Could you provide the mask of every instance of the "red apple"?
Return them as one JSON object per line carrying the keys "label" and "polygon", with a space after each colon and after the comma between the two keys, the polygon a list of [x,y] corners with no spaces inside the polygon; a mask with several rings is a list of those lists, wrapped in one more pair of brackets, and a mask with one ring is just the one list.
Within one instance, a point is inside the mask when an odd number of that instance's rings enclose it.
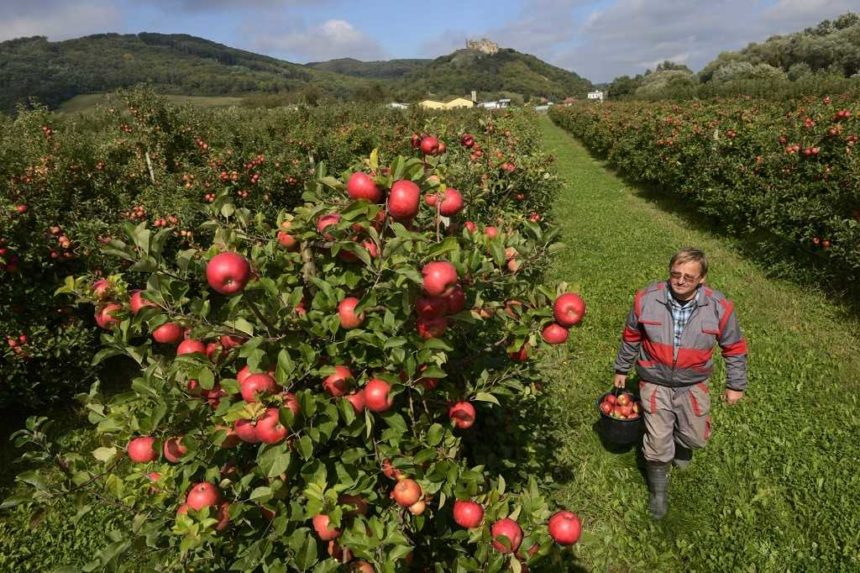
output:
{"label": "red apple", "polygon": [[418,516],[422,515],[426,509],[426,503],[424,500],[420,500],[415,503],[411,505],[407,508],[409,512],[413,515]]}
{"label": "red apple", "polygon": [[388,199],[388,210],[394,218],[401,220],[409,220],[415,217],[419,211],[420,195],[420,189],[417,184],[409,180],[398,180],[392,186]]}
{"label": "red apple", "polygon": [[548,522],[548,527],[549,533],[553,540],[560,545],[567,546],[575,544],[579,540],[581,533],[581,521],[577,515],[569,511],[559,511],[552,516]]}
{"label": "red apple", "polygon": [[264,373],[250,374],[240,384],[242,397],[247,402],[254,402],[259,401],[259,395],[274,393],[277,389],[277,385],[275,381],[269,374]]}
{"label": "red apple", "polygon": [[236,434],[242,442],[251,443],[259,443],[260,439],[257,434],[256,423],[251,420],[240,419],[233,423]]}
{"label": "red apple", "polygon": [[364,399],[366,407],[373,412],[380,413],[388,410],[392,405],[392,399],[390,395],[390,385],[384,380],[373,378],[364,386]]}
{"label": "red apple", "polygon": [[166,460],[171,463],[179,463],[180,459],[188,452],[187,447],[182,443],[183,437],[180,436],[167,439],[163,445],[163,455]]}
{"label": "red apple", "polygon": [[319,514],[312,518],[313,527],[320,539],[324,541],[329,541],[337,538],[340,534],[340,530],[333,528],[329,528],[330,519],[327,515]]}
{"label": "red apple", "polygon": [[397,504],[403,507],[408,507],[418,502],[421,497],[422,493],[420,485],[412,479],[407,478],[399,481],[394,487],[391,493],[391,496]]}
{"label": "red apple", "polygon": [[297,239],[292,235],[282,230],[278,231],[276,237],[279,244],[283,247],[289,251],[297,250],[298,243]]}
{"label": "red apple", "polygon": [[434,318],[442,316],[448,313],[448,308],[447,299],[442,297],[421,297],[416,302],[416,311],[420,317],[427,318]]}
{"label": "red apple", "polygon": [[554,316],[557,323],[564,327],[569,328],[580,323],[586,312],[586,306],[584,301],[577,293],[565,293],[556,299],[553,306]]}
{"label": "red apple", "polygon": [[467,221],[464,223],[464,227],[466,228],[469,233],[475,233],[477,230],[477,225],[472,221]]}
{"label": "red apple", "polygon": [[114,313],[122,309],[122,305],[115,303],[108,303],[98,309],[95,315],[95,321],[99,327],[105,330],[110,330],[119,325],[120,320],[114,316]]}
{"label": "red apple", "polygon": [[192,339],[185,339],[178,345],[176,353],[179,356],[189,354],[206,354],[206,345],[200,341]]}
{"label": "red apple", "polygon": [[281,395],[283,399],[283,405],[291,411],[294,417],[299,416],[301,412],[301,408],[296,395],[290,392],[283,392]]}
{"label": "red apple", "polygon": [[154,329],[152,333],[152,338],[157,342],[163,344],[173,344],[179,342],[184,337],[184,329],[177,323],[168,322]]}
{"label": "red apple", "polygon": [[444,298],[447,303],[447,314],[455,314],[462,311],[465,307],[466,301],[466,296],[461,286],[458,284],[452,288]]}
{"label": "red apple", "polygon": [[326,377],[323,382],[323,388],[331,395],[335,397],[343,396],[348,392],[349,386],[349,381],[352,377],[352,373],[348,367],[341,365],[334,366],[334,373]]}
{"label": "red apple", "polygon": [[400,471],[395,468],[394,467],[389,459],[385,459],[382,461],[381,468],[383,473],[386,477],[390,479],[399,480],[403,477]]}
{"label": "red apple", "polygon": [[268,444],[276,444],[281,442],[288,436],[288,429],[280,423],[279,416],[279,408],[268,408],[262,418],[257,422],[256,429],[257,438],[262,442]]}
{"label": "red apple", "polygon": [[492,239],[498,236],[498,230],[496,227],[492,226],[488,226],[484,228],[484,233],[488,238]]}
{"label": "red apple", "polygon": [[102,300],[108,297],[110,293],[112,286],[108,279],[103,278],[95,281],[92,285],[92,292],[95,298]]}
{"label": "red apple", "polygon": [[569,334],[568,330],[562,326],[556,323],[551,323],[542,330],[542,339],[549,344],[555,345],[562,344],[567,341]]}
{"label": "red apple", "polygon": [[230,521],[229,511],[230,503],[228,502],[224,502],[219,505],[217,516],[218,520],[214,528],[218,531],[222,531],[226,529],[229,525]]}
{"label": "red apple", "polygon": [[509,357],[513,360],[517,362],[524,362],[528,360],[529,354],[528,355],[529,347],[528,342],[524,342],[518,351],[509,353]]}
{"label": "red apple", "polygon": [[219,338],[220,345],[226,350],[239,347],[244,343],[244,339],[235,336],[229,335],[224,335]]}
{"label": "red apple", "polygon": [[448,187],[444,193],[444,197],[441,202],[439,209],[440,214],[447,217],[453,216],[459,213],[463,208],[463,198],[461,193],[456,189]]}
{"label": "red apple", "polygon": [[610,415],[613,409],[613,404],[606,401],[602,401],[600,405],[600,409],[604,415]]}
{"label": "red apple", "polygon": [[319,218],[317,225],[317,229],[323,236],[325,240],[332,241],[336,238],[330,233],[325,231],[326,228],[339,222],[341,218],[340,213],[330,213]]}
{"label": "red apple", "polygon": [[477,527],[480,525],[484,515],[484,510],[482,506],[476,502],[471,501],[455,500],[453,508],[453,513],[454,521],[462,527],[469,529]]}
{"label": "red apple", "polygon": [[[523,533],[517,522],[509,518],[504,518],[494,523],[491,528],[491,534],[494,539],[492,543],[493,548],[502,553],[511,553],[516,552],[522,541]],[[503,538],[507,540],[507,544],[497,538]]]}
{"label": "red apple", "polygon": [[428,339],[441,337],[445,332],[447,328],[447,319],[444,317],[427,318],[419,316],[416,321],[417,331],[419,335],[422,339]]}
{"label": "red apple", "polygon": [[236,252],[222,252],[211,259],[207,265],[206,272],[207,281],[211,288],[220,294],[229,295],[237,294],[243,290],[251,277],[251,269],[250,264],[246,258]]}
{"label": "red apple", "polygon": [[382,192],[377,186],[372,177],[365,173],[361,172],[355,172],[350,177],[347,183],[347,188],[348,196],[354,200],[364,199],[377,204],[382,198]]}
{"label": "red apple", "polygon": [[631,402],[631,395],[625,392],[624,392],[617,396],[615,401],[617,405],[622,406],[628,406]]}
{"label": "red apple", "polygon": [[355,413],[359,414],[364,411],[366,406],[364,394],[364,390],[359,390],[359,391],[349,394],[344,397],[352,406]]}
{"label": "red apple", "polygon": [[131,461],[135,463],[144,463],[152,461],[157,458],[157,453],[154,448],[155,439],[153,437],[143,436],[131,440],[127,446],[127,452]]}
{"label": "red apple", "polygon": [[217,505],[221,500],[221,493],[217,486],[208,482],[201,482],[194,485],[187,494],[186,501],[188,507],[198,511],[205,507],[209,507]]}
{"label": "red apple", "polygon": [[365,313],[355,314],[355,308],[360,302],[358,298],[354,297],[347,297],[338,304],[338,313],[340,320],[341,327],[348,330],[360,327],[365,319]]}
{"label": "red apple", "polygon": [[420,151],[426,155],[437,155],[439,146],[439,141],[435,137],[429,136],[423,137],[420,142]]}
{"label": "red apple", "polygon": [[441,260],[428,263],[422,268],[423,282],[423,286],[425,293],[431,296],[440,296],[448,294],[450,290],[457,284],[458,276],[456,268],[448,261]]}
{"label": "red apple", "polygon": [[476,416],[476,411],[474,407],[470,402],[465,401],[461,401],[453,404],[449,409],[448,414],[454,426],[460,429],[468,429],[474,424]]}

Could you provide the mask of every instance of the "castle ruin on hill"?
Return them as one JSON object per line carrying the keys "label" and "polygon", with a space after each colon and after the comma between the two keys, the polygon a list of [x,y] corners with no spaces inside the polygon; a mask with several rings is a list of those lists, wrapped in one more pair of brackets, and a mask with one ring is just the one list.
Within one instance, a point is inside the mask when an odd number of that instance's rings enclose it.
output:
{"label": "castle ruin on hill", "polygon": [[466,48],[469,49],[479,51],[483,53],[491,55],[497,53],[499,50],[499,45],[486,38],[482,38],[477,40],[469,39],[466,40]]}

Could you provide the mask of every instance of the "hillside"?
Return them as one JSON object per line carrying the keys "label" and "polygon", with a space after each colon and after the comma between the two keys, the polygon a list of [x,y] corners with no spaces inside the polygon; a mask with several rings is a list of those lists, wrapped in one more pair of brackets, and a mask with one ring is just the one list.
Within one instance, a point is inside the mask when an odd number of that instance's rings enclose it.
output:
{"label": "hillside", "polygon": [[362,78],[381,79],[386,80],[399,79],[413,71],[427,66],[433,60],[427,59],[397,59],[385,61],[375,61],[365,62],[350,58],[343,58],[320,62],[311,62],[305,66],[318,70],[327,71]]}
{"label": "hillside", "polygon": [[365,62],[348,58],[300,65],[237,49],[189,35],[140,33],[127,35],[101,34],[53,43],[40,36],[0,42],[0,112],[13,113],[17,105],[33,99],[54,109],[73,98],[87,94],[97,94],[148,82],[157,93],[190,96],[251,96],[252,103],[266,105],[298,100],[312,101],[327,99],[382,101],[386,99],[415,102],[428,97],[442,98],[467,95],[476,89],[480,100],[506,96],[560,98],[585,94],[592,83],[571,72],[550,65],[533,56],[505,48],[492,55],[468,48],[433,60],[411,59]]}
{"label": "hillside", "polygon": [[162,93],[208,96],[294,92],[313,86],[323,95],[337,96],[347,99],[367,83],[357,78],[322,71],[233,48],[192,36],[142,33],[129,35],[103,34],[58,42],[50,42],[44,37],[21,38],[0,43],[0,111],[12,112],[17,104],[32,97],[52,108],[80,94],[105,92],[146,82]]}
{"label": "hillside", "polygon": [[592,87],[591,82],[572,72],[555,67],[531,55],[504,48],[493,54],[487,54],[477,50],[465,49],[437,58],[425,66],[420,67],[407,74],[398,82],[401,93],[412,97],[430,95],[437,97],[464,95],[476,89],[479,100],[506,94],[517,94],[526,99],[533,97],[543,97],[559,99],[569,96],[584,96]]}

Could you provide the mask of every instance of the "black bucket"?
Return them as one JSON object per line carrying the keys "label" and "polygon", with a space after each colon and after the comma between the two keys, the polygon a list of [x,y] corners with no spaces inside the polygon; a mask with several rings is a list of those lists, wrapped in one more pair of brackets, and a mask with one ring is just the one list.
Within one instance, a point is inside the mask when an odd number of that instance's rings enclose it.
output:
{"label": "black bucket", "polygon": [[603,399],[613,392],[607,392],[599,397],[596,402],[596,407],[600,416],[599,425],[599,431],[604,440],[610,443],[620,445],[628,445],[636,443],[640,440],[644,430],[643,416],[633,419],[621,419],[613,418],[605,413],[600,409],[600,405]]}

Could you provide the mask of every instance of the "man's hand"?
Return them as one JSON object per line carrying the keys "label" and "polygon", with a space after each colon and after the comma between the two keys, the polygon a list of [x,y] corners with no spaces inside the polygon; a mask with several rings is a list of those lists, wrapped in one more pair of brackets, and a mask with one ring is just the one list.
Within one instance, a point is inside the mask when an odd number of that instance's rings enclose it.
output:
{"label": "man's hand", "polygon": [[744,393],[743,391],[739,391],[726,388],[723,396],[728,405],[733,405],[739,401],[743,397]]}
{"label": "man's hand", "polygon": [[615,374],[614,381],[613,380],[614,387],[619,388],[625,388],[626,384],[627,374]]}

